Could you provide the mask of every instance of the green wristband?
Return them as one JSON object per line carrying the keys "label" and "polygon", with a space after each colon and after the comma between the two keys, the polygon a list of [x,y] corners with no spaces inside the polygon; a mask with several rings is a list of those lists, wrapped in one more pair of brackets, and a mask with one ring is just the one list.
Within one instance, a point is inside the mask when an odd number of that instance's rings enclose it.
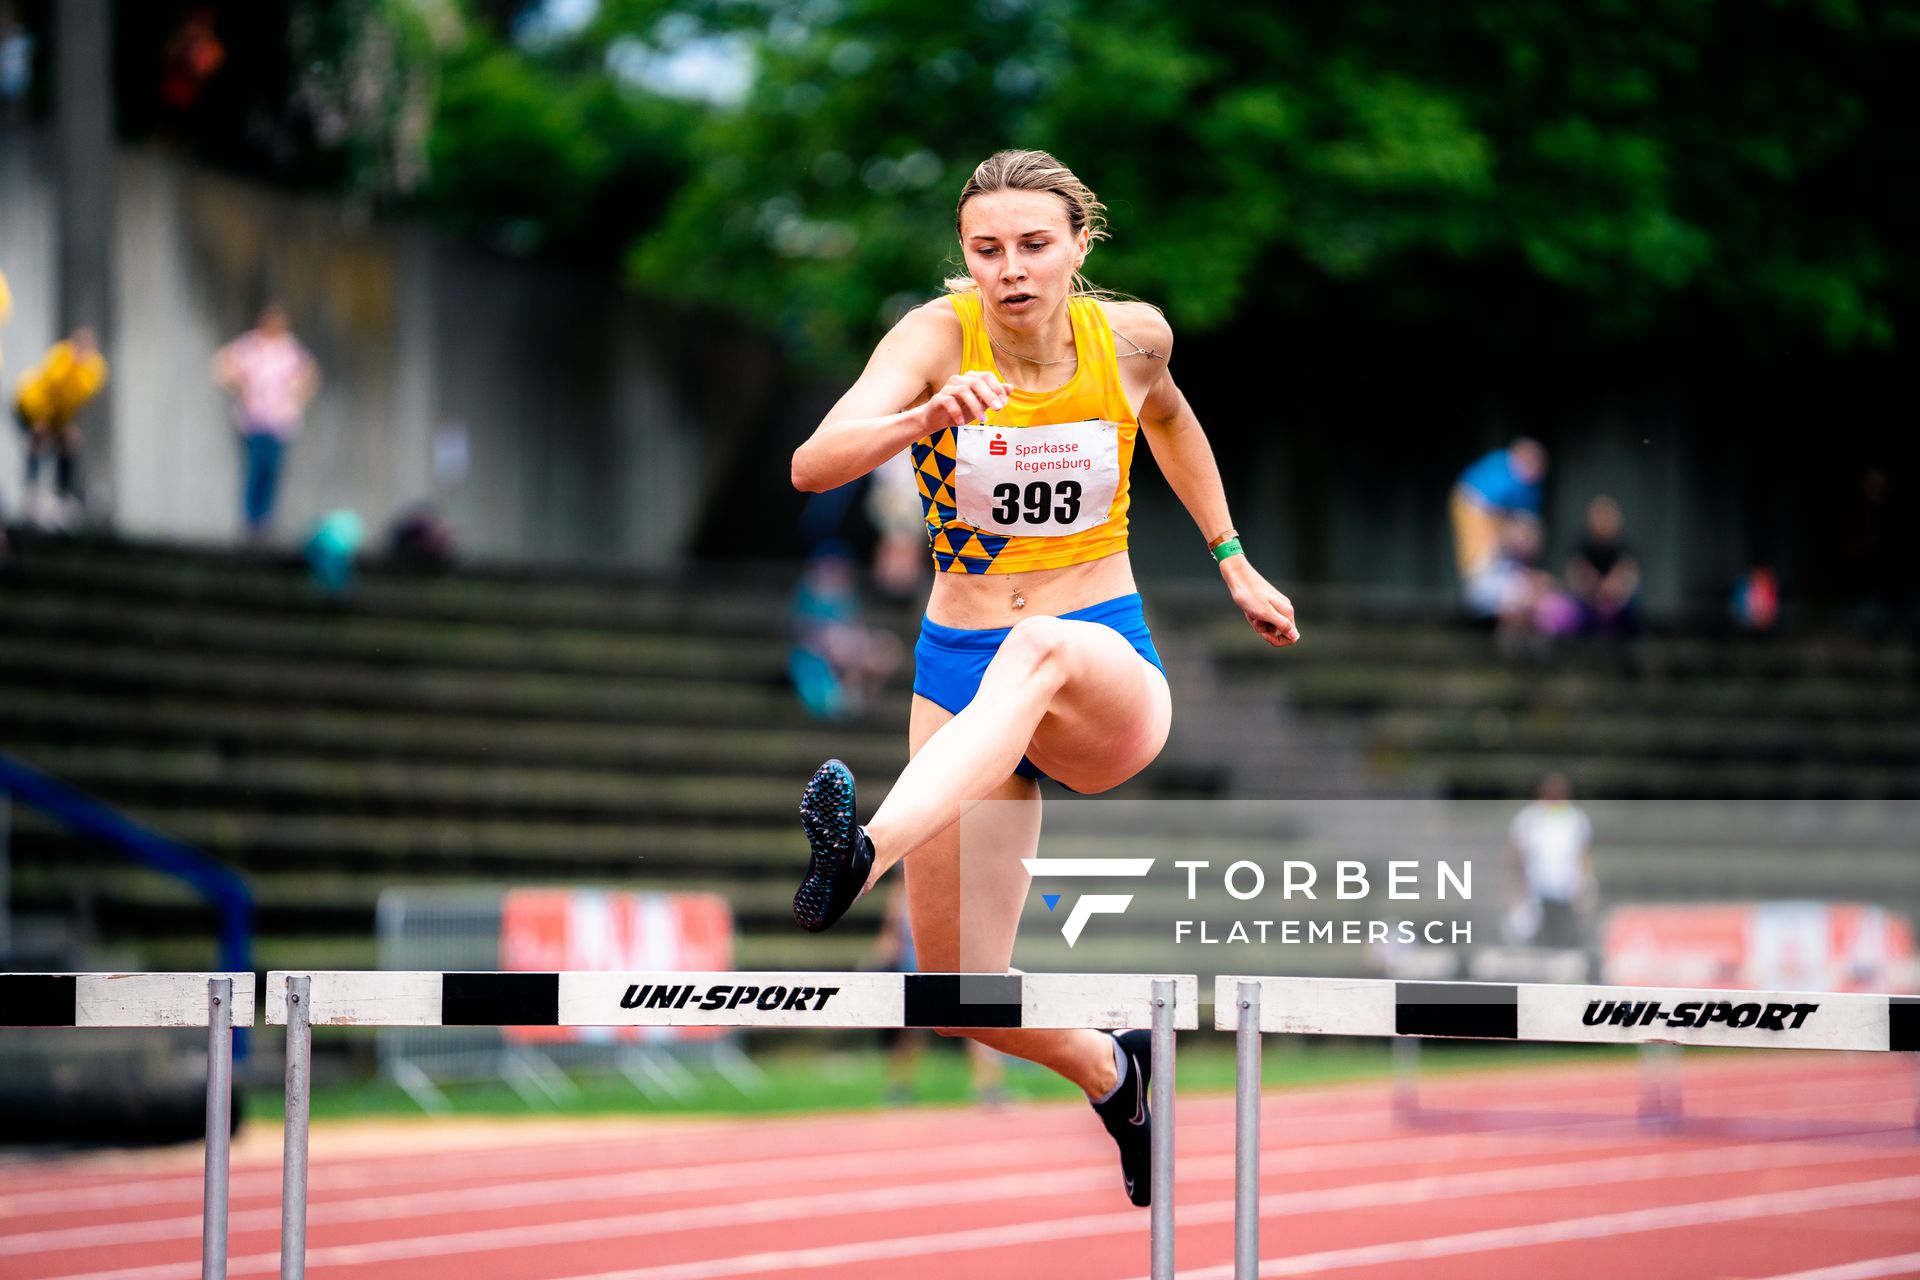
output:
{"label": "green wristband", "polygon": [[1222,562],[1234,556],[1243,554],[1243,550],[1240,540],[1237,536],[1228,539],[1212,548],[1212,554],[1217,562]]}

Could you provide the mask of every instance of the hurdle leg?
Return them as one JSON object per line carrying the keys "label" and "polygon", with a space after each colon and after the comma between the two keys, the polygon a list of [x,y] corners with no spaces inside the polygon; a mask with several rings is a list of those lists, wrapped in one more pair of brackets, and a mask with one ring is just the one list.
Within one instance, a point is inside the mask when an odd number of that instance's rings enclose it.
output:
{"label": "hurdle leg", "polygon": [[1236,1042],[1235,1235],[1234,1280],[1257,1280],[1259,1267],[1260,1201],[1259,1185],[1262,1054],[1262,1034],[1260,1028],[1260,984],[1246,981],[1239,985]]}
{"label": "hurdle leg", "polygon": [[208,981],[208,1078],[206,1104],[202,1280],[225,1280],[227,1272],[231,1106],[232,1030],[232,980],[225,977]]}
{"label": "hurdle leg", "polygon": [[1419,1090],[1421,1042],[1417,1037],[1397,1037],[1390,1042],[1392,1078],[1392,1104],[1396,1117],[1404,1122],[1418,1119],[1420,1109]]}
{"label": "hurdle leg", "polygon": [[1155,979],[1152,989],[1153,1020],[1151,1046],[1153,1077],[1150,1097],[1152,1138],[1150,1232],[1151,1280],[1175,1280],[1174,1219],[1173,1213],[1175,1054],[1174,1009],[1176,986],[1172,980]]}
{"label": "hurdle leg", "polygon": [[1640,1087],[1639,1116],[1643,1123],[1658,1125],[1677,1123],[1682,1118],[1681,1048],[1676,1045],[1652,1043],[1641,1046],[1640,1054]]}
{"label": "hurdle leg", "polygon": [[310,978],[302,974],[288,977],[286,1016],[286,1067],[280,1280],[304,1280],[311,1078]]}

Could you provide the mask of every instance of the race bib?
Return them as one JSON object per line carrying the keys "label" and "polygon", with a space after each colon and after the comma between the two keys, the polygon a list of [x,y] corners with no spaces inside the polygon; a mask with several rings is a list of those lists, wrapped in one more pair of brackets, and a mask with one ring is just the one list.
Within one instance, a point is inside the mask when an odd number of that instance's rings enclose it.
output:
{"label": "race bib", "polygon": [[954,486],[958,518],[975,528],[1006,535],[1063,537],[1105,523],[1120,482],[1118,426],[1111,422],[1093,420],[1066,424],[1010,428],[968,424],[957,428]]}

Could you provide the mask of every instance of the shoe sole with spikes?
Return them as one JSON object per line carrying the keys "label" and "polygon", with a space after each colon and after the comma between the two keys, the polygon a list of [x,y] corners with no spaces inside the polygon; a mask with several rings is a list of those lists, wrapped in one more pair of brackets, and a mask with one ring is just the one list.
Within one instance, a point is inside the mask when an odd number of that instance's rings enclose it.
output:
{"label": "shoe sole with spikes", "polygon": [[793,915],[802,928],[819,933],[835,924],[861,895],[873,862],[873,847],[864,830],[855,823],[855,782],[849,767],[833,758],[819,768],[808,783],[800,805],[801,822],[811,850],[807,872],[793,900]]}

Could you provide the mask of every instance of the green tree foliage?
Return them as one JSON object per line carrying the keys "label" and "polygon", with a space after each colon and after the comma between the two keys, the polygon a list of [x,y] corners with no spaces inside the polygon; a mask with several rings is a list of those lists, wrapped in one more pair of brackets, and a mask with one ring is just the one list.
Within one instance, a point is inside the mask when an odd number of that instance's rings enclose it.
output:
{"label": "green tree foliage", "polygon": [[[126,0],[118,7],[123,129],[167,135],[224,164],[391,203],[403,199],[492,242],[624,266],[645,289],[773,324],[804,351],[842,363],[859,357],[882,326],[958,268],[952,203],[974,163],[1001,146],[1045,146],[1079,171],[1110,204],[1114,237],[1088,264],[1101,284],[1160,302],[1187,332],[1338,315],[1524,343],[1741,335],[1763,349],[1808,342],[1835,350],[1888,349],[1915,320],[1920,144],[1912,127],[1920,0],[1397,0],[1176,6],[1145,0],[600,0],[583,30],[556,30],[543,0],[228,0],[210,5],[229,56],[190,112],[155,109],[165,56],[195,0]],[[686,69],[733,59],[752,71],[745,97],[689,92]]]}
{"label": "green tree foliage", "polygon": [[[700,108],[622,82],[606,66],[607,31],[523,42],[515,37],[524,20],[544,8],[539,0],[122,0],[116,11],[116,94],[123,137],[162,139],[214,164],[295,187],[333,192],[379,206],[422,208],[444,224],[512,248],[543,251],[611,265],[637,235],[652,227],[666,200],[689,177],[689,142],[702,117]],[[178,80],[192,40],[206,59],[183,96]],[[28,14],[45,44],[45,5]]]}
{"label": "green tree foliage", "polygon": [[214,164],[290,186],[336,192],[375,202],[406,194],[419,184],[438,45],[459,23],[453,0],[121,0],[114,12],[115,97],[120,134],[131,139],[159,139]]}
{"label": "green tree foliage", "polygon": [[[887,0],[719,3],[680,10],[749,43],[757,76],[745,102],[710,113],[696,138],[697,171],[627,261],[646,288],[731,307],[776,324],[815,353],[852,358],[905,303],[931,295],[953,260],[952,200],[974,163],[999,146],[1045,146],[1083,174],[1110,205],[1115,238],[1089,261],[1096,280],[1162,303],[1182,327],[1208,329],[1338,297],[1380,316],[1456,326],[1547,310],[1580,325],[1579,337],[1739,330],[1760,343],[1813,339],[1837,349],[1893,345],[1898,316],[1913,309],[1916,174],[1911,78],[1920,44],[1920,4],[1829,0],[1353,0],[1337,5],[1166,5],[1155,0],[983,0],[958,6]],[[602,23],[645,31],[663,7],[607,0]]]}
{"label": "green tree foliage", "polygon": [[537,248],[585,259],[614,260],[638,229],[651,227],[669,196],[689,177],[688,145],[700,122],[698,108],[622,86],[600,67],[572,68],[559,54],[543,59],[476,33],[441,68],[429,146],[427,202],[447,221],[524,251]]}

